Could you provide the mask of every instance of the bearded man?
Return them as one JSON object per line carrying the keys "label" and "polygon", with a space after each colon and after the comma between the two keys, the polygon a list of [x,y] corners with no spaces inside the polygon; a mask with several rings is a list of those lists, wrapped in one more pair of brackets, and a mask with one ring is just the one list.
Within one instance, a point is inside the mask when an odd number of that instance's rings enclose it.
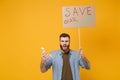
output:
{"label": "bearded man", "polygon": [[42,52],[42,57],[41,64],[40,68],[42,73],[43,71],[43,73],[46,72],[52,65],[53,80],[80,80],[80,65],[82,68],[89,69],[90,69],[90,65],[89,62],[86,57],[85,57],[83,52],[82,49],[78,49],[80,50],[78,52],[71,49],[70,48],[70,38],[69,34],[65,33],[61,33],[63,34],[60,34],[59,39],[60,45],[60,49],[58,50],[52,51],[49,55],[46,51]]}

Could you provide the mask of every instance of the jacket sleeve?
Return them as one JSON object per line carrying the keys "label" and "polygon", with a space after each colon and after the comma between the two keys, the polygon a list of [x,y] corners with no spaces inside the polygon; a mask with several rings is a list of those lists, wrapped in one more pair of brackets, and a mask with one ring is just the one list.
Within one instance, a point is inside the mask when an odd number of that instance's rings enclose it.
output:
{"label": "jacket sleeve", "polygon": [[83,67],[81,68],[90,69],[90,64],[87,58],[86,57],[82,58],[82,56],[79,60],[80,67],[81,66]]}
{"label": "jacket sleeve", "polygon": [[51,57],[46,61],[45,66],[47,70],[51,67],[52,63],[52,58]]}

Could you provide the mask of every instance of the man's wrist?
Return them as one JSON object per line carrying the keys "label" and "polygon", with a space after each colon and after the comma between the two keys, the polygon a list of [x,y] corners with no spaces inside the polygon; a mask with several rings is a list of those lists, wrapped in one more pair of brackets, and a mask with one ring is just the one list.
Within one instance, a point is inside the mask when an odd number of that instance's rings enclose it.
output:
{"label": "man's wrist", "polygon": [[41,67],[45,66],[45,61],[42,60],[41,63]]}
{"label": "man's wrist", "polygon": [[80,56],[80,58],[84,58],[84,56]]}
{"label": "man's wrist", "polygon": [[45,60],[41,60],[41,64],[45,64],[47,62]]}

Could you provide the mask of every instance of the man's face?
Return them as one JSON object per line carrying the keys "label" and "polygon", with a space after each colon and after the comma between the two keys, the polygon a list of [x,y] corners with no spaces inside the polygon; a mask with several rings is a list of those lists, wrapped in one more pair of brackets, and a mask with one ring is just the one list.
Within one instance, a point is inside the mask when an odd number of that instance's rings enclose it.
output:
{"label": "man's face", "polygon": [[70,41],[69,37],[61,37],[60,40],[60,48],[64,51],[70,50],[69,49]]}

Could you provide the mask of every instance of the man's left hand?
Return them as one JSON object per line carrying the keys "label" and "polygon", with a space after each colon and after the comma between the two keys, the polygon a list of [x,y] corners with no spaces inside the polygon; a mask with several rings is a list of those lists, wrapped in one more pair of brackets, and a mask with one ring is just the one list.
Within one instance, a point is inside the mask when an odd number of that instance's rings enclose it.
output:
{"label": "man's left hand", "polygon": [[79,56],[82,58],[84,58],[84,53],[81,47],[78,52],[79,52]]}

